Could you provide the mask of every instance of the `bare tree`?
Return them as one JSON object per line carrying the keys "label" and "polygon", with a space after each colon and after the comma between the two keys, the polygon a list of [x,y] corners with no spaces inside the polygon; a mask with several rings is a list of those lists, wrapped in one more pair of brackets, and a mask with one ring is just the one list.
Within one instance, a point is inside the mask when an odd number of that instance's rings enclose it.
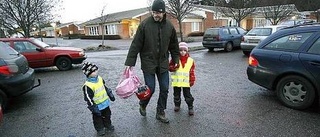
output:
{"label": "bare tree", "polygon": [[214,5],[218,2],[215,2],[218,0],[200,0],[201,5],[216,6]]}
{"label": "bare tree", "polygon": [[224,1],[226,0],[221,0],[217,2],[218,7],[217,8],[221,13],[228,17],[230,17],[236,20],[238,26],[240,27],[240,22],[249,15],[253,13],[256,9],[256,5],[254,0],[232,0]]}
{"label": "bare tree", "polygon": [[105,31],[106,33],[104,24],[108,18],[109,15],[104,15],[104,12],[107,6],[108,5],[104,5],[101,11],[101,14],[99,15],[101,15],[99,19],[100,19],[99,26],[101,27],[102,35],[102,42],[101,46],[104,46],[104,39],[105,33],[104,35]]}
{"label": "bare tree", "polygon": [[277,25],[281,20],[285,19],[290,15],[292,14],[294,10],[296,10],[294,5],[292,4],[288,5],[281,5],[269,6],[261,7],[262,12],[265,18],[270,21],[272,25]]}
{"label": "bare tree", "polygon": [[167,0],[168,6],[168,13],[172,15],[175,19],[177,19],[179,26],[179,28],[180,40],[183,41],[182,26],[182,22],[186,17],[186,15],[190,14],[195,9],[193,3],[188,0]]}
{"label": "bare tree", "polygon": [[320,22],[320,2],[317,1],[317,2],[314,0],[293,0],[298,10],[299,8],[299,11],[314,11],[314,13],[313,13],[315,16],[318,22]]}
{"label": "bare tree", "polygon": [[35,24],[39,24],[39,22],[49,21],[50,20],[54,18],[50,12],[54,7],[56,3],[60,2],[60,0],[0,0],[0,11],[2,24],[3,26],[2,27],[11,32],[18,33],[22,34],[25,37],[30,37],[30,31],[34,25]]}

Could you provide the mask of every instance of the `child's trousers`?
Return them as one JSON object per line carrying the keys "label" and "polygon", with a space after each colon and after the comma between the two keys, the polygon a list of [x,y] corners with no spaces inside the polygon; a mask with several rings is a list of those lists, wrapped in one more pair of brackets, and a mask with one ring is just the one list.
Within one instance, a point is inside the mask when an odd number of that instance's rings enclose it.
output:
{"label": "child's trousers", "polygon": [[193,107],[194,98],[193,97],[190,91],[190,87],[173,87],[174,93],[173,92],[174,98],[174,102],[175,106],[180,107],[181,103],[181,90],[183,91],[183,95],[185,99],[185,101],[187,104],[189,109],[192,109]]}
{"label": "child's trousers", "polygon": [[105,126],[107,129],[110,125],[111,127],[111,111],[109,107],[108,107],[102,110],[100,110],[101,112],[101,116],[95,115],[97,114],[92,114],[93,116],[93,120],[94,128],[98,131],[103,130]]}

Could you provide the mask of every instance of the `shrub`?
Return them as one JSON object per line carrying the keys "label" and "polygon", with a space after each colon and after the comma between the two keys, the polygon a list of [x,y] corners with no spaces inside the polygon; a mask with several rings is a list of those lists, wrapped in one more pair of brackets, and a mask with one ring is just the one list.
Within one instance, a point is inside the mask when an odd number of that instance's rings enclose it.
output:
{"label": "shrub", "polygon": [[69,34],[62,37],[65,39],[77,39],[85,35],[83,34]]}
{"label": "shrub", "polygon": [[192,32],[187,35],[188,37],[197,36],[203,36],[204,34],[204,32]]}
{"label": "shrub", "polygon": [[[104,39],[107,40],[114,40],[121,39],[120,35],[104,35]],[[101,40],[102,39],[102,35],[97,35],[99,36],[81,36],[81,39],[94,39]]]}

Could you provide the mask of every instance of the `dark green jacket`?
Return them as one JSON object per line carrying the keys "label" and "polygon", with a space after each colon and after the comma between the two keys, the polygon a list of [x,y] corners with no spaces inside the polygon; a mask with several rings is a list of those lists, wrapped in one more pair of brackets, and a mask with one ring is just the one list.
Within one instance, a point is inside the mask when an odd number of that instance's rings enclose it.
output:
{"label": "dark green jacket", "polygon": [[152,16],[147,18],[139,25],[138,29],[129,49],[125,63],[126,66],[135,66],[137,58],[139,52],[141,63],[141,69],[148,73],[154,74],[159,67],[161,73],[167,71],[169,67],[169,52],[171,55],[171,57],[175,63],[179,63],[179,49],[178,42],[176,34],[176,30],[170,21],[166,20],[166,14],[161,22],[155,22]]}

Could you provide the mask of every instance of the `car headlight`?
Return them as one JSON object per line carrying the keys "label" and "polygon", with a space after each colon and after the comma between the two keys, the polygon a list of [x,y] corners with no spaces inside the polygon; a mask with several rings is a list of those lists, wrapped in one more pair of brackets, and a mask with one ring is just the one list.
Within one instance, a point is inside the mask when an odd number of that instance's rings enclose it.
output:
{"label": "car headlight", "polygon": [[79,56],[85,56],[85,52],[84,51],[80,51],[82,52],[79,52]]}

